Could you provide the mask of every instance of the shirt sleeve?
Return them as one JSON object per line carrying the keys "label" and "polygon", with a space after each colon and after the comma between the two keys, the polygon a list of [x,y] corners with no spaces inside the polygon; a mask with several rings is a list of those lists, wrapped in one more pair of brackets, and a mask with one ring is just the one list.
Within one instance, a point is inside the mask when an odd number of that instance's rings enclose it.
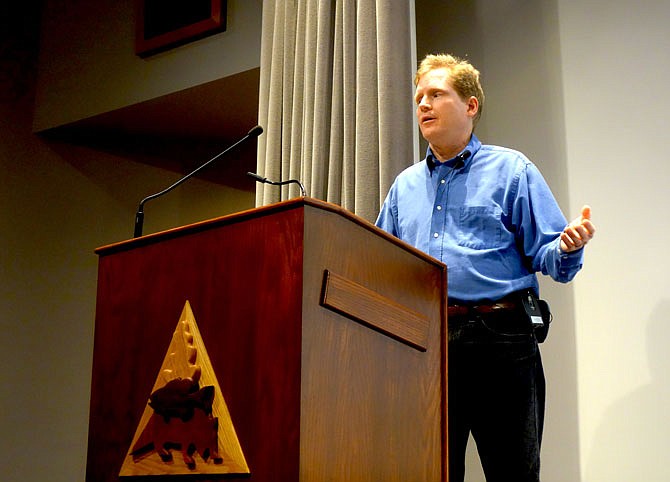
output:
{"label": "shirt sleeve", "polygon": [[583,248],[569,253],[562,252],[560,245],[560,236],[554,241],[554,245],[548,252],[544,266],[542,270],[543,274],[549,274],[554,280],[562,282],[567,282],[571,281],[583,266],[583,260],[584,252]]}
{"label": "shirt sleeve", "polygon": [[516,227],[517,242],[532,270],[549,276],[556,281],[564,283],[571,281],[582,267],[583,263],[583,250],[567,253],[563,253],[560,248],[560,234],[567,224],[567,220],[562,213],[548,185],[535,165],[527,161],[518,178],[518,188],[513,202],[512,213],[513,223]]}
{"label": "shirt sleeve", "polygon": [[395,197],[396,187],[395,189],[395,182],[390,189],[383,204],[379,214],[375,223],[376,226],[397,237],[400,237],[398,228],[397,205],[395,201]]}

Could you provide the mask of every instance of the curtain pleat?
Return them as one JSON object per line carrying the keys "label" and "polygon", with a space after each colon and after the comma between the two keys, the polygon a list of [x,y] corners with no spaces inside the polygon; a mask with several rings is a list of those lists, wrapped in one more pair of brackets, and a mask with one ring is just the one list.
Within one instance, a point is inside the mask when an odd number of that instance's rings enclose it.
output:
{"label": "curtain pleat", "polygon": [[[262,176],[275,181],[297,179],[303,182],[310,196],[338,204],[366,219],[373,220],[394,177],[400,170],[413,162],[413,108],[411,103],[413,70],[411,50],[410,0],[265,0],[263,6],[263,27],[259,113],[259,120],[265,131],[259,139],[257,170]],[[296,184],[281,188],[264,184],[257,187],[256,204],[262,205],[301,195]]]}

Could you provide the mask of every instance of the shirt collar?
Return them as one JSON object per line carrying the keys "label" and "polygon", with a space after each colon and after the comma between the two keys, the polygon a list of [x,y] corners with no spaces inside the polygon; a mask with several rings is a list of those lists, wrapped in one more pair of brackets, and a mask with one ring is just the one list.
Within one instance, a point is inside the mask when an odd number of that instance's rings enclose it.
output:
{"label": "shirt collar", "polygon": [[[463,167],[469,164],[474,156],[481,146],[481,143],[474,133],[473,133],[468,144],[458,155],[447,161],[441,162],[437,159],[429,146],[426,153],[426,162],[430,173],[432,174],[436,167],[444,165],[454,169],[458,163],[463,163]],[[467,152],[471,153],[468,155],[464,154]]]}

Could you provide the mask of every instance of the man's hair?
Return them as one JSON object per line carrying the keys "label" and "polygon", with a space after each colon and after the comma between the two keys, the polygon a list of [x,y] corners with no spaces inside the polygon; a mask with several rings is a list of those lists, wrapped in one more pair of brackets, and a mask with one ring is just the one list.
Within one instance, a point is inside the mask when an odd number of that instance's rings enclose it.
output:
{"label": "man's hair", "polygon": [[462,100],[466,101],[472,96],[476,97],[479,104],[479,108],[477,113],[473,120],[473,127],[480,119],[485,97],[480,81],[480,73],[466,60],[447,54],[429,54],[420,63],[414,78],[415,87],[422,77],[430,71],[441,68],[446,68],[449,72],[449,77],[451,85]]}

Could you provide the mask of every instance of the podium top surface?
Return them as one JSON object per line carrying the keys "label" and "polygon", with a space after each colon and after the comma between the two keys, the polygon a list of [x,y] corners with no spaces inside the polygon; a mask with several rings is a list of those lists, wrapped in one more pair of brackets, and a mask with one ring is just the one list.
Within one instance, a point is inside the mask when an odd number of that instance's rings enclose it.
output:
{"label": "podium top surface", "polygon": [[440,261],[382,230],[373,224],[338,205],[309,197],[297,198],[243,211],[146,235],[99,247],[94,252],[100,256],[105,256],[120,252],[129,250],[156,243],[173,238],[179,237],[242,222],[252,219],[295,209],[303,209],[307,206],[321,210],[334,213],[370,231],[403,249],[430,263],[440,267],[446,270],[446,266]]}

